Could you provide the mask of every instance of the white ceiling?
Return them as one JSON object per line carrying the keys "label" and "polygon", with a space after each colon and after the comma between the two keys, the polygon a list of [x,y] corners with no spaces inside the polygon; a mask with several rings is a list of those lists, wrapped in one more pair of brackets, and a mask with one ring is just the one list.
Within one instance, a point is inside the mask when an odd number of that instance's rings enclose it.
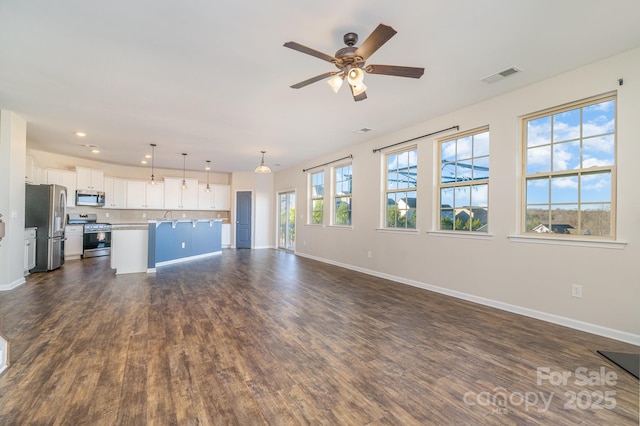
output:
{"label": "white ceiling", "polygon": [[[266,161],[275,171],[294,166],[304,166],[317,157],[428,119],[640,45],[640,0],[418,0],[232,1],[119,0],[105,1],[69,0],[0,0],[0,108],[16,112],[28,121],[28,147],[47,151],[125,165],[138,165],[153,143],[157,143],[155,167],[182,169],[182,152],[187,152],[187,169],[202,170],[209,159],[215,172],[250,171],[259,163],[261,150],[267,150]],[[336,95],[323,80],[296,91],[288,86],[335,68],[329,63],[282,46],[291,40],[331,55],[344,46],[342,38],[346,32],[358,32],[361,43],[380,22],[392,26],[398,33],[368,59],[367,63],[425,67],[425,74],[420,80],[379,75],[366,75],[368,99],[355,103],[346,86]],[[491,85],[480,80],[513,65],[523,71]],[[99,145],[100,154],[94,154],[80,144]],[[374,130],[366,134],[353,133],[364,126]],[[74,135],[80,129],[89,135],[83,140]]]}

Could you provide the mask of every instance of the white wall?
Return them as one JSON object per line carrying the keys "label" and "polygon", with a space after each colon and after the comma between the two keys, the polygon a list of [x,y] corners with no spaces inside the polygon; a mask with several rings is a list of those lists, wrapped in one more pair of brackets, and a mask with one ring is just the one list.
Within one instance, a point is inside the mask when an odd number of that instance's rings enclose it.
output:
{"label": "white wall", "polygon": [[[353,154],[353,228],[347,229],[307,225],[307,178],[299,166],[278,173],[275,178],[275,192],[296,187],[298,197],[297,254],[472,300],[630,342],[640,345],[640,280],[637,267],[640,257],[640,193],[636,177],[640,159],[640,48],[457,111],[322,157],[305,165],[319,164]],[[508,238],[519,235],[520,211],[520,116],[573,101],[613,91],[618,93],[617,212],[617,240],[628,244],[588,246],[518,242]],[[461,131],[489,125],[491,141],[489,235],[485,238],[462,238],[432,233],[436,228],[436,140],[434,136],[417,141],[419,176],[417,216],[419,233],[406,233],[377,231],[381,224],[381,159],[384,154],[372,153],[373,149],[450,127],[458,124]],[[571,284],[583,285],[583,297],[579,299],[571,296]],[[326,194],[329,195],[330,167],[325,167]],[[618,78],[624,78],[624,85],[618,86]]]}
{"label": "white wall", "polygon": [[6,235],[0,242],[0,290],[8,290],[24,283],[23,271],[24,267],[25,183],[25,171],[26,121],[13,112],[2,110],[0,114],[0,171],[0,212],[5,223]]}

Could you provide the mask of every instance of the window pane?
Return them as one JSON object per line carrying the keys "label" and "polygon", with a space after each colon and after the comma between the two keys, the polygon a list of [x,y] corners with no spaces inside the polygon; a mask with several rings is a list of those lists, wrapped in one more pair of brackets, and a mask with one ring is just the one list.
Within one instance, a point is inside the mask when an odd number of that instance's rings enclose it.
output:
{"label": "window pane", "polygon": [[562,235],[569,235],[576,234],[579,226],[578,219],[578,209],[577,205],[564,205],[562,206],[552,206],[551,215],[551,224],[550,222],[551,233]]}
{"label": "window pane", "polygon": [[578,203],[578,176],[569,176],[567,177],[552,177],[551,182],[551,204],[566,203]]}
{"label": "window pane", "polygon": [[471,201],[470,205],[475,208],[478,207],[488,207],[488,187],[487,183],[482,185],[473,185],[471,192]]}
{"label": "window pane", "polygon": [[551,143],[551,118],[552,117],[548,116],[537,119],[528,121],[527,126],[527,146],[530,147],[542,145]]}
{"label": "window pane", "polygon": [[573,110],[567,111],[554,115],[553,128],[554,142],[559,142],[578,139],[580,136],[580,109],[575,109]]}
{"label": "window pane", "polygon": [[441,207],[444,208],[452,208],[454,203],[453,200],[453,188],[442,188],[440,192],[440,197]]}
{"label": "window pane", "polygon": [[611,185],[611,173],[607,171],[608,172],[583,174],[580,179],[580,201],[583,203],[610,203],[612,190]]}
{"label": "window pane", "polygon": [[489,177],[489,157],[481,157],[473,159],[473,177],[472,175],[473,180],[488,179]]}
{"label": "window pane", "polygon": [[312,207],[313,205],[312,218],[312,224],[322,224],[323,222],[323,200],[313,200]]}
{"label": "window pane", "polygon": [[451,162],[455,161],[456,157],[456,142],[454,139],[453,141],[443,142],[441,145],[441,162]]}
{"label": "window pane", "polygon": [[470,189],[467,185],[463,187],[456,187],[454,190],[454,208],[459,208],[466,207],[470,206]]}
{"label": "window pane", "polygon": [[567,142],[553,145],[553,171],[559,171],[578,169],[580,165],[580,146],[579,142],[576,141],[572,142]]}
{"label": "window pane", "polygon": [[550,231],[549,217],[550,213],[549,209],[545,208],[533,207],[528,207],[526,211],[526,232],[545,233],[549,233]]}
{"label": "window pane", "polygon": [[470,181],[472,177],[472,167],[471,160],[468,160],[468,162],[460,162],[456,163],[456,181]]}
{"label": "window pane", "polygon": [[581,228],[583,235],[604,236],[602,237],[611,236],[611,205],[607,203],[601,203],[603,204],[591,205],[592,204],[582,205],[581,212]]}
{"label": "window pane", "polygon": [[540,179],[531,179],[527,180],[527,187],[526,202],[528,205],[533,204],[549,204],[550,199],[549,196],[549,178],[542,178]]}
{"label": "window pane", "polygon": [[335,212],[335,224],[342,225],[351,225],[351,197],[341,197],[336,199]]}
{"label": "window pane", "polygon": [[583,140],[583,162],[582,167],[585,168],[607,166],[614,165],[614,136],[610,135],[597,137],[589,138]]}
{"label": "window pane", "polygon": [[487,131],[473,136],[473,157],[485,156],[489,156],[489,132]]}
{"label": "window pane", "polygon": [[542,146],[535,148],[531,148],[527,150],[527,159],[526,174],[532,174],[542,172],[551,172],[551,151],[550,146]]}
{"label": "window pane", "polygon": [[448,183],[455,182],[455,163],[443,163],[441,167],[441,183]]}
{"label": "window pane", "polygon": [[472,158],[472,144],[473,140],[471,135],[457,140],[457,147],[456,158],[459,160]]}
{"label": "window pane", "polygon": [[454,214],[454,213],[452,209],[442,209],[441,212],[440,229],[443,230],[453,230]]}
{"label": "window pane", "polygon": [[583,110],[583,123],[582,136],[586,138],[587,137],[609,133],[613,133],[615,130],[615,100],[610,100],[584,107]]}

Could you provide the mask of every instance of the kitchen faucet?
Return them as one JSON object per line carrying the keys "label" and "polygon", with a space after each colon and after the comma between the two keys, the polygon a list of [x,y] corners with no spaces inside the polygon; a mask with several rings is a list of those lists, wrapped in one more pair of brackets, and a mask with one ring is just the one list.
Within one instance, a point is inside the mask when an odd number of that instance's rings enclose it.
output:
{"label": "kitchen faucet", "polygon": [[164,213],[164,214],[163,218],[165,219],[167,218],[167,214],[169,214],[170,218],[173,219],[172,216],[172,211],[168,210]]}

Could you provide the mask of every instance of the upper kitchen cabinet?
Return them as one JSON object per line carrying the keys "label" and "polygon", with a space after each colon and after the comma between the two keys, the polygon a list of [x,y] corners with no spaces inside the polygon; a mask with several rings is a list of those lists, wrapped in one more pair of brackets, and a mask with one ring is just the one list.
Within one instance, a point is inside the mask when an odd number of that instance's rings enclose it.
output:
{"label": "upper kitchen cabinet", "polygon": [[182,184],[183,179],[177,178],[164,178],[164,208],[171,210],[177,209],[190,210],[198,210],[198,179],[185,179],[186,189],[183,189]]}
{"label": "upper kitchen cabinet", "polygon": [[67,190],[67,207],[75,207],[76,191],[76,173],[71,171],[54,169],[47,169],[45,175],[46,173],[46,184],[53,184],[65,186]]}
{"label": "upper kitchen cabinet", "polygon": [[126,193],[127,185],[127,181],[124,179],[109,177],[104,177],[104,181],[105,203],[104,208],[122,209],[127,208],[126,199],[127,191]]}
{"label": "upper kitchen cabinet", "polygon": [[77,189],[81,190],[104,191],[104,173],[102,170],[98,170],[80,167],[76,167],[76,175]]}
{"label": "upper kitchen cabinet", "polygon": [[154,185],[147,181],[127,180],[127,190],[126,205],[128,209],[164,209],[164,184],[161,182],[156,182]]}
{"label": "upper kitchen cabinet", "polygon": [[205,184],[200,184],[198,188],[198,210],[211,210],[226,211],[230,210],[230,186],[228,185],[215,184],[209,185],[210,191],[206,191],[207,185]]}

